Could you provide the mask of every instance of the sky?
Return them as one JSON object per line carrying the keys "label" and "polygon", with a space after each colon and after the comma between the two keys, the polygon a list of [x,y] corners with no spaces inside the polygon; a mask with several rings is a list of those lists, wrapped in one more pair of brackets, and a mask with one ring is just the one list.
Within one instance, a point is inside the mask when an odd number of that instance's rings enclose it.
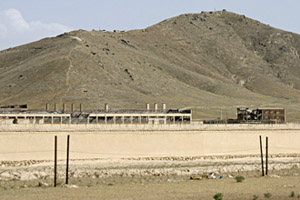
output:
{"label": "sky", "polygon": [[0,50],[1,50],[39,40],[46,37],[53,37],[62,33],[80,29],[89,30],[95,29],[96,30],[123,30],[142,29],[155,24],[168,18],[187,13],[201,13],[201,11],[210,11],[226,9],[227,11],[234,12],[284,30],[300,34],[300,23],[298,22],[300,18],[300,0],[0,0]]}

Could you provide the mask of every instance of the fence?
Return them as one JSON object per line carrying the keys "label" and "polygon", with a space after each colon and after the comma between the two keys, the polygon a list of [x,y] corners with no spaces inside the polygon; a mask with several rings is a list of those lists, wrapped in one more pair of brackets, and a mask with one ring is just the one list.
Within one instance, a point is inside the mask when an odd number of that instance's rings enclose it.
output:
{"label": "fence", "polygon": [[[209,178],[227,178],[242,175],[246,177],[258,177],[262,175],[259,135],[269,138],[269,152],[268,167],[270,176],[298,175],[300,163],[299,131],[280,130],[282,131],[250,131],[234,132],[230,131],[212,132],[183,132],[179,133],[153,132],[138,132],[78,133],[1,133],[0,157],[1,161],[0,185],[12,184],[12,188],[21,183],[13,183],[12,180],[29,181],[34,185],[42,183],[53,186],[54,170],[54,153],[53,136],[58,135],[57,156],[58,160],[57,169],[57,176],[58,184],[64,183],[66,174],[67,134],[71,134],[70,149],[70,166],[69,171],[70,183],[78,185],[113,184],[157,182],[169,182],[186,180],[191,178],[195,180]],[[264,141],[262,147],[265,153],[266,144]]]}

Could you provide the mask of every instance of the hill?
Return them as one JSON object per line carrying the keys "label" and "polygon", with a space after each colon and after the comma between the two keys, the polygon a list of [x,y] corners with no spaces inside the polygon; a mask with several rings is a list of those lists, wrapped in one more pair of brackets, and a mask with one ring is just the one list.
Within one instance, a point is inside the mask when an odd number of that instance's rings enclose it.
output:
{"label": "hill", "polygon": [[263,107],[284,107],[288,109],[288,120],[299,120],[300,91],[300,36],[292,33],[277,29],[240,15],[225,11],[203,12],[199,14],[187,14],[172,18],[142,30],[134,30],[121,32],[89,31],[79,30],[14,48],[8,49],[0,52],[0,105],[7,104],[28,104],[33,109],[44,109],[45,103],[84,103],[85,109],[94,110],[103,108],[104,103],[109,103],[112,108],[144,108],[146,103],[165,103],[172,107],[192,107],[196,112],[196,118],[217,118],[222,109],[224,118],[234,116],[234,108],[238,106]]}

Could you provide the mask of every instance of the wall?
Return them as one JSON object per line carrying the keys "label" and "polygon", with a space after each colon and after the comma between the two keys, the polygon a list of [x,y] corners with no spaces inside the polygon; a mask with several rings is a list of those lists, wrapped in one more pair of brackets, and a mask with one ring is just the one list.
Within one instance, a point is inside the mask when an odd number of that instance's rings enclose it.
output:
{"label": "wall", "polygon": [[70,134],[71,138],[70,142],[71,158],[111,158],[134,157],[150,157],[173,156],[194,156],[217,155],[232,155],[259,154],[259,135],[265,136],[269,137],[270,154],[283,153],[300,153],[300,130],[253,130],[249,131],[241,130],[228,131],[110,131],[88,132],[0,132],[0,160],[53,160],[54,139],[54,135],[58,135],[58,141],[59,159],[65,159],[66,141],[67,134]]}

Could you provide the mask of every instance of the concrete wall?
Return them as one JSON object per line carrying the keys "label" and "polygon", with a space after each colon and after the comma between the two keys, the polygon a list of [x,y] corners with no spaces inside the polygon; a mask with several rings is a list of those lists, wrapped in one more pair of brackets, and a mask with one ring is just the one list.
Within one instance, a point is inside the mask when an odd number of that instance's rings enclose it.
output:
{"label": "concrete wall", "polygon": [[300,130],[300,124],[256,124],[258,125],[252,124],[205,124],[196,123],[192,124],[51,124],[12,124],[8,125],[0,124],[0,132],[7,132],[11,131],[16,132],[59,132],[64,131],[71,132],[69,131],[78,132],[88,132],[111,131],[205,131],[210,130],[208,131],[233,130]]}
{"label": "concrete wall", "polygon": [[217,155],[232,155],[259,154],[259,135],[265,136],[269,137],[270,154],[287,153],[300,153],[300,130],[253,130],[249,131],[241,130],[228,131],[119,131],[85,132],[0,132],[0,160],[53,160],[54,139],[54,135],[58,135],[58,148],[59,152],[58,159],[65,159],[66,141],[67,134],[71,134],[70,149],[70,158],[112,158],[135,157],[151,157],[174,156],[194,156]]}

